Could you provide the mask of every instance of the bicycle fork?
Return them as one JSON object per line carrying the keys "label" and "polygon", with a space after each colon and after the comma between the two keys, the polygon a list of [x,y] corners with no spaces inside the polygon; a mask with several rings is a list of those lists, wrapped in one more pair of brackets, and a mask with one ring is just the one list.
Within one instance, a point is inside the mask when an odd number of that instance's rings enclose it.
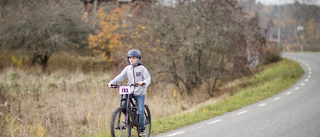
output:
{"label": "bicycle fork", "polygon": [[[128,124],[128,120],[129,114],[128,109],[129,111],[129,104],[130,106],[129,101],[129,96],[128,95],[124,95],[126,99],[126,103],[125,114],[125,125],[122,127],[120,127],[120,125],[121,121],[120,123],[121,116],[121,112],[119,115],[118,120],[118,124],[116,129],[121,129],[119,130],[123,129],[127,129],[126,128]],[[121,107],[122,105],[122,100],[121,98],[120,104]],[[124,97],[120,97],[122,98]]]}

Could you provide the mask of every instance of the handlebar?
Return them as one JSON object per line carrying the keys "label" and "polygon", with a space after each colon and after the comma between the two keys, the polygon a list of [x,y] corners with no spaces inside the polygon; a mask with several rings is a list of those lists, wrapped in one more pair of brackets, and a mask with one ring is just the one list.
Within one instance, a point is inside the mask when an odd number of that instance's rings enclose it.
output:
{"label": "handlebar", "polygon": [[[122,85],[115,84],[111,84],[111,88],[117,88]],[[131,86],[138,87],[140,85],[137,83],[133,83],[135,84],[128,85]],[[144,83],[143,83],[142,86],[146,84]]]}

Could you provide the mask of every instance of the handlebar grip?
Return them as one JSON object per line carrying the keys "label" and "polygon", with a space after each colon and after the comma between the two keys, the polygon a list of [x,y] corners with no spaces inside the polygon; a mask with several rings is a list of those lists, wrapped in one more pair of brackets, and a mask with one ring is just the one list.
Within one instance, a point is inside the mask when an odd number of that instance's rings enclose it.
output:
{"label": "handlebar grip", "polygon": [[111,84],[111,88],[117,88],[118,86],[118,84]]}

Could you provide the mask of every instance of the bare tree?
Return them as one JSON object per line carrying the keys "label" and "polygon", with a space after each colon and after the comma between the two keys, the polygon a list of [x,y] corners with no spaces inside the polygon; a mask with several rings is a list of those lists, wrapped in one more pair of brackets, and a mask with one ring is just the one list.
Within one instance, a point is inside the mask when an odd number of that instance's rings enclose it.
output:
{"label": "bare tree", "polygon": [[29,54],[33,64],[37,62],[41,64],[43,71],[46,69],[47,62],[52,54],[58,49],[63,49],[72,47],[72,44],[81,44],[81,42],[86,41],[91,29],[82,20],[82,5],[78,2],[72,2],[60,0],[50,1],[44,1],[40,0],[34,1],[25,1],[13,0],[9,2],[1,2],[1,6],[5,9],[0,11],[2,19],[0,21],[1,25],[0,30],[0,46],[7,49],[16,50],[20,49],[27,52]]}
{"label": "bare tree", "polygon": [[192,96],[192,90],[205,82],[209,85],[208,94],[212,96],[218,80],[222,78],[227,74],[231,75],[236,73],[251,74],[248,68],[247,53],[246,49],[250,46],[250,50],[254,50],[258,51],[265,42],[263,36],[259,35],[261,31],[255,21],[248,19],[242,7],[238,5],[236,1],[232,0],[216,0],[212,1],[208,0],[199,1],[187,0],[179,0],[173,5],[155,5],[148,9],[144,7],[143,12],[137,13],[137,21],[139,25],[143,24],[149,28],[149,32],[145,33],[146,37],[140,41],[145,42],[147,37],[149,41],[153,41],[149,48],[153,47],[157,50],[151,54],[156,55],[157,60],[155,66],[158,70],[158,74],[164,75],[179,87],[184,87],[187,94]]}

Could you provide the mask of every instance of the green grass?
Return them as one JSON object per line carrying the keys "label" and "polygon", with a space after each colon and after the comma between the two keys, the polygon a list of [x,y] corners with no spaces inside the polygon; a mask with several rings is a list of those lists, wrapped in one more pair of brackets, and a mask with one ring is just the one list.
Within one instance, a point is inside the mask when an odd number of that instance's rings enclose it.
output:
{"label": "green grass", "polygon": [[217,103],[197,108],[196,110],[191,112],[179,114],[172,116],[154,120],[152,124],[152,135],[162,133],[185,126],[208,119],[212,118],[219,115],[235,110],[254,103],[274,95],[285,90],[295,84],[298,79],[302,76],[304,72],[301,67],[297,62],[293,62],[293,66],[294,70],[291,70],[290,61],[286,59],[282,59],[281,61],[268,65],[265,70],[257,74],[253,77],[247,80],[246,87],[238,90],[234,95],[227,97],[221,101],[217,102]]}

